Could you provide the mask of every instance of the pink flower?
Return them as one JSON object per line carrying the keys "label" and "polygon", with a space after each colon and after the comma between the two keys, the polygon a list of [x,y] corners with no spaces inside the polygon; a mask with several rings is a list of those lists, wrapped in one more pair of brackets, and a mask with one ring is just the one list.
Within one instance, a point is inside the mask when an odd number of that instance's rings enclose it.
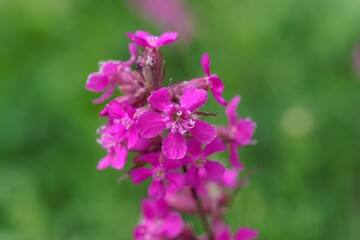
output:
{"label": "pink flower", "polygon": [[210,58],[208,54],[206,52],[204,55],[203,53],[201,60],[201,64],[202,66],[207,79],[209,81],[209,85],[214,97],[218,103],[224,106],[228,105],[227,104],[225,99],[223,98],[222,93],[224,89],[224,85],[221,79],[216,76],[216,74],[211,74],[210,71]]}
{"label": "pink flower", "polygon": [[[122,82],[123,75],[127,75],[132,76],[126,72],[130,72],[130,67],[134,62],[136,58],[137,54],[137,50],[135,44],[129,44],[129,50],[131,57],[128,61],[125,62],[109,60],[111,61],[102,62],[100,68],[99,72],[93,73],[89,75],[85,88],[90,91],[97,92],[106,92],[99,98],[92,101],[97,104],[103,102],[112,96],[115,90],[116,85]],[[121,74],[125,72],[126,74]]]}
{"label": "pink flower", "polygon": [[137,168],[130,172],[130,176],[134,184],[138,184],[144,181],[148,178],[152,176],[153,180],[149,187],[148,191],[148,195],[153,198],[158,199],[162,199],[168,190],[175,191],[181,189],[184,185],[185,181],[184,176],[180,173],[175,171],[184,164],[179,160],[173,160],[167,159],[159,153],[150,153],[139,156],[140,159],[151,164],[152,168],[147,168],[143,167]]}
{"label": "pink flower", "polygon": [[109,124],[101,128],[99,132],[101,136],[98,141],[109,153],[106,157],[101,160],[98,165],[98,170],[102,170],[110,166],[118,170],[123,169],[126,160],[128,149],[133,148],[136,144],[139,138],[139,135],[135,123],[134,115],[136,110],[133,108],[126,102],[119,103],[118,101],[114,100],[109,103],[101,113],[102,116],[108,116]]}
{"label": "pink flower", "polygon": [[110,125],[107,125],[100,128],[99,132],[101,136],[98,140],[98,143],[103,146],[102,147],[108,151],[108,155],[107,155],[102,159],[99,162],[97,168],[98,170],[102,170],[110,166],[114,168],[115,169],[119,170],[123,169],[125,164],[128,151],[126,147],[127,146],[125,146],[115,138],[117,137],[112,134],[112,130]]}
{"label": "pink flower", "polygon": [[234,237],[232,237],[232,235],[230,227],[225,224],[224,224],[222,220],[216,219],[213,224],[212,229],[215,235],[215,240],[252,240],[257,239],[259,235],[258,231],[250,228],[245,227],[241,227],[236,233]]}
{"label": "pink flower", "polygon": [[206,173],[208,178],[213,181],[217,181],[221,180],[225,171],[224,167],[221,163],[214,161],[208,159],[208,156],[214,153],[218,152],[222,152],[226,150],[226,145],[222,143],[221,139],[215,139],[210,144],[206,145],[204,149],[202,149],[201,143],[195,140],[189,141],[188,146],[188,152],[191,165],[188,169],[186,176],[188,181],[190,185],[195,185],[200,182],[199,179],[199,170],[204,169]]}
{"label": "pink flower", "polygon": [[159,36],[154,36],[147,32],[143,31],[136,31],[135,34],[128,32],[127,35],[132,41],[138,45],[143,47],[154,48],[158,48],[164,45],[170,44],[171,43],[177,40],[178,36],[179,35],[175,32],[167,32],[158,37]]}
{"label": "pink flower", "polygon": [[141,223],[134,230],[134,239],[139,240],[146,240],[150,239],[154,240],[167,239],[173,239],[180,235],[184,227],[184,223],[179,213],[173,212],[170,211],[165,201],[161,200],[156,201],[150,199],[146,199],[142,201],[142,216]]}
{"label": "pink flower", "polygon": [[167,158],[172,159],[180,159],[184,157],[187,149],[184,133],[190,133],[195,139],[204,144],[210,143],[216,137],[216,129],[211,125],[204,121],[198,120],[194,118],[193,113],[207,102],[207,94],[205,90],[195,88],[190,86],[185,89],[180,99],[180,103],[176,103],[172,101],[168,88],[162,88],[153,92],[149,98],[148,101],[153,110],[148,111],[139,116],[137,123],[138,130],[143,137],[147,138],[151,138],[156,136],[163,132],[164,129],[170,129],[169,133],[165,138],[162,144],[162,151]]}
{"label": "pink flower", "polygon": [[229,139],[230,145],[230,160],[233,166],[241,169],[245,169],[244,165],[240,162],[238,154],[238,147],[242,147],[250,144],[254,141],[252,140],[256,125],[251,119],[247,118],[241,118],[237,121],[237,114],[236,109],[240,101],[240,96],[235,96],[230,102],[226,109],[226,114],[229,120],[229,125],[228,129],[225,129],[227,135]]}

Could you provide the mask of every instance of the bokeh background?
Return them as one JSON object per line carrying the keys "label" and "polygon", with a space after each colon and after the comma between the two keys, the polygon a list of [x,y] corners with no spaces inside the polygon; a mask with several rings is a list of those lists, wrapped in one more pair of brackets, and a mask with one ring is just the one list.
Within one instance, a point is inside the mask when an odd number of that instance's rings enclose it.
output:
{"label": "bokeh background", "polygon": [[[88,73],[97,71],[99,60],[128,59],[126,32],[142,29],[158,35],[166,28],[178,28],[182,35],[177,43],[162,49],[167,62],[167,77],[177,81],[203,75],[199,61],[202,53],[209,52],[212,62],[212,71],[217,73],[226,84],[225,97],[229,100],[235,93],[243,96],[239,110],[242,116],[250,116],[259,124],[256,133],[257,145],[239,151],[249,172],[253,172],[250,185],[239,192],[230,211],[226,215],[228,223],[234,228],[244,225],[259,229],[262,239],[335,239],[360,240],[360,80],[355,71],[354,60],[356,46],[360,43],[360,0],[265,0],[193,1],[183,2],[180,15],[172,14],[163,25],[151,17],[165,15],[161,7],[144,9],[130,1],[90,0],[0,0],[0,240],[35,239],[131,239],[132,227],[137,223],[139,214],[139,201],[145,194],[146,185],[134,187],[129,181],[117,183],[120,172],[111,169],[100,172],[96,170],[97,161],[106,153],[96,143],[96,128],[105,121],[97,115],[103,106],[92,105],[91,101],[100,95],[83,90]],[[219,113],[224,113],[212,100],[207,108]],[[213,123],[225,123],[226,119],[222,114]],[[159,14],[146,14],[152,10]]]}

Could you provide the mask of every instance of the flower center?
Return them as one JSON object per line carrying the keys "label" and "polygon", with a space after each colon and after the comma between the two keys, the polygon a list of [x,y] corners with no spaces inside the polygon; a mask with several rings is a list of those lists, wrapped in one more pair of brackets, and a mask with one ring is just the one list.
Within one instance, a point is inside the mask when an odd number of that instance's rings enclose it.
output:
{"label": "flower center", "polygon": [[202,158],[197,158],[199,159],[195,159],[194,164],[196,167],[200,168],[204,167],[205,162],[206,164],[206,159]]}
{"label": "flower center", "polygon": [[164,168],[160,166],[160,167],[155,168],[153,172],[153,177],[155,181],[160,181],[164,179],[166,174],[165,173],[164,169],[162,169]]}
{"label": "flower center", "polygon": [[172,132],[180,132],[182,135],[189,131],[190,129],[194,127],[195,123],[195,122],[190,116],[191,112],[190,111],[176,110],[171,116],[171,125],[168,126],[168,128],[170,128]]}

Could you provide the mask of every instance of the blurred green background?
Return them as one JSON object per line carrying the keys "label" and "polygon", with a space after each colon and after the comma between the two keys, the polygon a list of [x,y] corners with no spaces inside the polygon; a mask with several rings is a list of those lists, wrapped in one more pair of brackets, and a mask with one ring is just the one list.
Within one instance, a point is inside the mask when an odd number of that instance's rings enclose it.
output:
{"label": "blurred green background", "polygon": [[[238,111],[244,116],[251,116],[257,123],[256,137],[258,145],[240,150],[240,154],[249,171],[255,171],[250,185],[238,193],[233,206],[226,216],[229,224],[234,228],[244,225],[259,229],[262,239],[342,239],[360,240],[360,82],[353,72],[353,50],[360,41],[360,0],[247,0],[217,1],[189,1],[195,23],[192,41],[175,43],[162,49],[168,65],[167,76],[177,81],[203,75],[199,61],[201,54],[208,51],[212,61],[212,71],[217,73],[226,84],[225,97],[229,100],[234,94],[241,94],[242,100]],[[88,73],[97,71],[99,60],[128,59],[126,32],[140,29],[159,34],[163,31],[155,24],[142,18],[140,14],[125,1],[93,0],[0,0],[0,111],[0,239],[131,239],[132,228],[138,221],[139,201],[145,194],[146,185],[134,187],[129,181],[117,183],[120,172],[114,170],[96,171],[96,163],[105,153],[96,142],[96,128],[104,121],[97,115],[103,105],[92,105],[90,101],[100,95],[83,90]],[[223,110],[212,101],[207,109],[223,114]],[[222,115],[214,123],[226,123],[226,118]]]}

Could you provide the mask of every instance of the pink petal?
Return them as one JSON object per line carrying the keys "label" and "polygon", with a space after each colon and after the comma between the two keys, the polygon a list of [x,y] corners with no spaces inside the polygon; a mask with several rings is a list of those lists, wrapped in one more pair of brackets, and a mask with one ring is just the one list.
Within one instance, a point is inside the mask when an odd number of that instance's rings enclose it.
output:
{"label": "pink petal", "polygon": [[184,157],[187,149],[185,137],[178,132],[174,132],[176,133],[169,133],[164,140],[162,146],[162,151],[165,156],[170,159],[180,159]]}
{"label": "pink petal", "polygon": [[150,185],[148,191],[148,195],[153,198],[156,199],[162,199],[164,196],[166,192],[165,185],[164,187],[163,181],[153,181]]}
{"label": "pink petal", "polygon": [[163,34],[158,38],[156,46],[158,47],[162,47],[161,46],[169,44],[177,40],[178,36],[178,33],[174,32],[167,32]]}
{"label": "pink petal", "polygon": [[215,127],[204,121],[199,120],[195,120],[195,124],[193,128],[189,130],[191,131],[190,132],[194,138],[204,144],[207,144],[211,142],[216,136],[217,132]]}
{"label": "pink petal", "polygon": [[230,127],[231,126],[234,126],[236,123],[237,114],[236,110],[238,105],[240,101],[240,96],[236,95],[238,96],[234,96],[232,100],[231,100],[226,108],[226,114],[228,118]]}
{"label": "pink petal", "polygon": [[186,177],[186,184],[188,185],[192,185],[192,186],[196,184],[194,183],[197,183],[199,179],[198,174],[198,169],[196,167],[192,166],[188,169],[188,170],[185,177]]}
{"label": "pink petal", "polygon": [[206,53],[202,55],[201,60],[201,64],[204,71],[205,75],[209,77],[210,75],[210,59],[208,54]]}
{"label": "pink petal", "polygon": [[150,199],[143,199],[141,203],[141,209],[142,215],[143,215],[145,219],[150,220],[154,220],[156,216],[156,209],[154,207],[154,201]]}
{"label": "pink petal", "polygon": [[109,154],[105,156],[105,157],[100,160],[97,166],[97,170],[102,170],[108,167],[110,164],[113,157],[111,153],[109,153]]}
{"label": "pink petal", "polygon": [[171,109],[172,104],[171,101],[171,97],[168,89],[166,88],[162,88],[152,92],[152,93],[150,97],[148,99],[150,106],[157,110],[164,112],[167,110]]}
{"label": "pink petal", "polygon": [[146,39],[150,37],[153,37],[153,35],[145,31],[139,30],[137,30],[135,34],[137,37],[141,38]]}
{"label": "pink petal", "polygon": [[110,85],[108,89],[100,98],[93,100],[94,105],[95,104],[99,104],[105,101],[112,96],[115,90],[115,85],[113,84],[111,85]]}
{"label": "pink petal", "polygon": [[140,46],[144,47],[148,47],[150,46],[147,41],[146,38],[139,37],[135,35],[132,33],[128,32],[127,34],[128,38],[132,40],[135,43]]}
{"label": "pink petal", "polygon": [[139,156],[139,160],[140,159],[149,163],[154,167],[160,166],[159,165],[160,154],[158,153],[153,152],[153,153],[144,154]]}
{"label": "pink petal", "polygon": [[259,235],[258,231],[250,228],[245,227],[241,227],[237,232],[235,236],[235,240],[251,240],[255,239],[259,237]]}
{"label": "pink petal", "polygon": [[152,176],[152,174],[153,170],[151,169],[140,167],[142,168],[137,168],[131,171],[130,174],[131,179],[134,184],[138,184],[144,181],[148,178]]}
{"label": "pink petal", "polygon": [[209,80],[211,84],[211,90],[213,94],[213,95],[218,103],[223,106],[226,106],[227,104],[226,100],[223,98],[222,94],[224,89],[224,85],[221,79],[217,77],[210,77]]}
{"label": "pink petal", "polygon": [[181,97],[180,102],[181,106],[191,111],[192,112],[198,109],[205,104],[208,98],[207,93],[205,90],[201,89],[196,89],[195,87],[191,86],[190,86],[186,88],[185,89],[182,96]]}
{"label": "pink petal", "polygon": [[123,64],[129,66],[131,65],[135,62],[137,55],[137,49],[136,44],[132,43],[131,42],[128,46],[130,55],[131,56],[129,60],[130,61],[128,61]]}
{"label": "pink petal", "polygon": [[175,172],[167,172],[166,176],[167,180],[176,188],[173,190],[180,190],[185,184],[185,179],[183,175],[183,174]]}
{"label": "pink petal", "polygon": [[226,169],[224,175],[223,174],[223,179],[222,181],[223,183],[226,187],[234,189],[235,188],[238,186],[238,182],[239,170],[237,169]]}
{"label": "pink petal", "polygon": [[126,114],[126,113],[123,108],[123,107],[120,102],[119,102],[115,100],[111,100],[107,106],[106,106],[105,110],[106,114],[113,118],[121,118],[125,116]]}
{"label": "pink petal", "polygon": [[251,143],[252,141],[252,140],[256,126],[256,124],[250,119],[246,118],[242,118],[236,125],[237,130],[235,138],[237,143],[241,146],[247,145]]}
{"label": "pink petal", "polygon": [[149,111],[145,112],[141,115],[139,117],[136,124],[138,130],[141,135],[146,138],[150,138],[154,137],[158,135],[165,129],[166,125],[166,121],[167,117],[153,111]]}
{"label": "pink petal", "polygon": [[203,152],[204,156],[206,157],[214,153],[218,152],[222,152],[226,150],[226,146],[222,141],[221,139],[214,139],[212,142],[207,145],[206,146]]}
{"label": "pink petal", "polygon": [[230,162],[232,165],[234,167],[240,170],[244,170],[245,169],[244,165],[240,162],[238,152],[238,148],[235,143],[231,143],[230,146]]}
{"label": "pink petal", "polygon": [[119,170],[123,169],[125,164],[128,151],[127,150],[125,147],[115,147],[114,150],[114,157],[111,163],[111,166],[115,169]]}
{"label": "pink petal", "polygon": [[101,72],[105,75],[107,76],[112,75],[117,73],[117,69],[120,63],[121,62],[113,61],[109,60],[111,61],[102,62],[101,67]]}
{"label": "pink petal", "polygon": [[202,146],[200,142],[194,139],[190,139],[192,140],[188,141],[187,147],[187,151],[191,156],[192,154],[192,158],[199,156],[202,152],[202,148],[201,148]]}
{"label": "pink petal", "polygon": [[207,174],[210,180],[214,181],[218,181],[221,180],[225,171],[225,169],[223,165],[218,162],[207,160],[204,167],[205,167]]}
{"label": "pink petal", "polygon": [[136,226],[134,230],[133,231],[133,235],[135,240],[143,240],[148,231],[147,227],[145,224],[143,225]]}
{"label": "pink petal", "polygon": [[134,147],[136,144],[139,137],[139,134],[137,128],[134,126],[132,126],[129,130],[128,147],[129,149]]}
{"label": "pink petal", "polygon": [[173,239],[177,237],[181,232],[184,226],[184,224],[180,214],[175,212],[171,212],[164,220],[164,222],[159,233],[164,236],[168,239]]}
{"label": "pink petal", "polygon": [[218,234],[218,237],[217,235],[216,240],[232,240],[231,233],[231,231],[229,227],[223,227]]}
{"label": "pink petal", "polygon": [[100,92],[104,91],[107,87],[109,83],[109,81],[107,77],[100,73],[92,73],[94,74],[90,74],[87,80],[85,87],[85,89],[90,90],[88,91]]}

